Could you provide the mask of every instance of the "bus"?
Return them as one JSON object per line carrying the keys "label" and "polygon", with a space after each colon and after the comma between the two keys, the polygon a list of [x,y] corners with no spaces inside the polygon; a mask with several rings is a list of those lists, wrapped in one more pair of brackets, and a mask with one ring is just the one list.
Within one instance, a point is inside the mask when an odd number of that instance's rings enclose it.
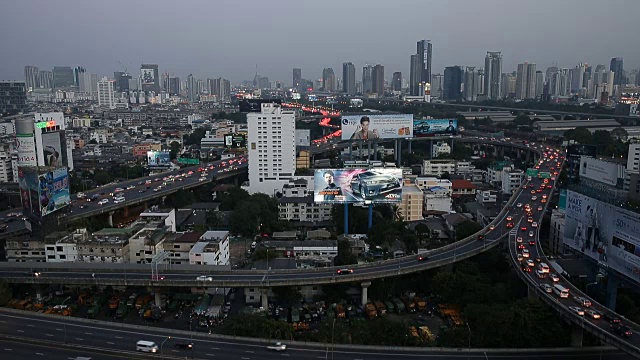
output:
{"label": "bus", "polygon": [[563,286],[559,284],[555,284],[553,289],[555,294],[562,298],[568,298],[569,296],[569,290]]}

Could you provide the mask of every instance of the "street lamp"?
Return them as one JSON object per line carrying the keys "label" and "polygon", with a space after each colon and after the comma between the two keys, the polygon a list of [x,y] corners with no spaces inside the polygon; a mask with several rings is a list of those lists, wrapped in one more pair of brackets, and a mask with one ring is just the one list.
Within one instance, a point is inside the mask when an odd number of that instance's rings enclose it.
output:
{"label": "street lamp", "polygon": [[[67,321],[63,320],[64,338],[65,343],[67,343],[67,335],[66,326],[66,322]],[[64,306],[66,302],[70,300],[71,298],[71,296],[69,296],[62,302],[61,306]]]}
{"label": "street lamp", "polygon": [[332,324],[331,340],[332,356],[332,360],[333,360],[334,356],[334,331],[336,320],[334,317]]}
{"label": "street lamp", "polygon": [[165,342],[171,338],[171,336],[168,336],[168,337],[164,339],[165,340],[161,343],[160,350],[161,357],[162,359],[164,358],[162,348],[163,350],[163,346]]}
{"label": "street lamp", "polygon": [[469,335],[468,340],[468,359],[470,359],[470,353],[471,337],[471,332],[470,327],[468,323],[469,322],[465,323],[467,327]]}
{"label": "street lamp", "polygon": [[597,280],[596,282],[589,283],[585,285],[585,294],[588,295],[589,295],[588,289],[589,291],[589,286],[593,285],[597,285],[598,284]]}

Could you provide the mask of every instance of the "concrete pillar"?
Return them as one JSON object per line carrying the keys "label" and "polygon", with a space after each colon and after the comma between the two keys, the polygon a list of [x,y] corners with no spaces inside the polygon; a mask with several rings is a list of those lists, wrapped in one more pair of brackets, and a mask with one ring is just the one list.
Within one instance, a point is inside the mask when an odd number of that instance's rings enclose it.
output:
{"label": "concrete pillar", "polygon": [[260,289],[261,295],[261,305],[264,310],[268,309],[268,296],[269,288],[262,288],[264,289]]}
{"label": "concrete pillar", "polygon": [[400,167],[402,166],[401,151],[402,153],[402,142],[400,139],[398,142],[398,159],[397,166]]}
{"label": "concrete pillar", "polygon": [[108,213],[108,223],[110,227],[113,227],[114,226],[113,221],[113,217],[114,211],[112,211]]}
{"label": "concrete pillar", "polygon": [[367,304],[368,294],[368,288],[371,284],[370,280],[369,282],[365,282],[361,283],[362,291],[361,301],[361,305],[363,306]]}
{"label": "concrete pillar", "polygon": [[617,277],[613,276],[609,273],[607,285],[607,307],[614,312],[616,308],[617,296],[619,281]]}
{"label": "concrete pillar", "polygon": [[397,163],[398,159],[398,140],[396,140],[398,139],[394,140],[394,159]]}
{"label": "concrete pillar", "polygon": [[155,305],[159,307],[160,307],[162,302],[161,301],[161,292],[158,290],[156,290],[154,294],[155,298]]}
{"label": "concrete pillar", "polygon": [[374,159],[372,160],[377,161],[378,159],[377,160],[378,151],[378,145],[377,141],[374,140]]}
{"label": "concrete pillar", "polygon": [[571,330],[571,346],[574,347],[582,347],[583,335],[583,328],[577,325],[573,324]]}
{"label": "concrete pillar", "polygon": [[125,206],[123,209],[124,217],[127,218],[129,214],[129,210],[128,206]]}

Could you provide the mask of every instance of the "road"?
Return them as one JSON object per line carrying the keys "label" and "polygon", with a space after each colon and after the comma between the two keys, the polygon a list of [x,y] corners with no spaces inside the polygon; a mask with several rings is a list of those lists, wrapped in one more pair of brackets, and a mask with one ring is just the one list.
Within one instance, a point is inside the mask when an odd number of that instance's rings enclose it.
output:
{"label": "road", "polygon": [[[0,311],[0,336],[7,335],[64,344],[66,334],[67,343],[72,345],[123,351],[133,351],[137,340],[153,341],[159,345],[166,339],[161,351],[165,356],[178,357],[192,357],[198,359],[253,360],[272,359],[327,359],[344,360],[371,359],[376,360],[399,359],[486,359],[518,360],[531,359],[587,359],[626,360],[631,359],[619,351],[601,351],[591,349],[586,352],[562,352],[554,350],[530,352],[514,349],[514,353],[469,352],[465,349],[423,352],[398,349],[382,350],[367,350],[336,347],[333,352],[316,346],[290,345],[286,351],[281,353],[267,350],[265,345],[256,341],[220,340],[204,335],[194,334],[192,339],[183,335],[176,336],[171,330],[149,328],[131,329],[99,323],[80,323],[71,319],[61,322],[54,318],[40,318],[28,313],[21,315],[10,314]],[[112,359],[117,357],[101,355],[96,350],[89,355],[78,352],[72,353],[67,349],[56,348],[55,344],[45,345],[21,344],[0,339],[0,357],[4,360],[15,359],[19,360],[43,358],[48,359],[68,359],[77,356],[90,356],[94,359]],[[193,341],[193,351],[174,349],[175,343]]]}

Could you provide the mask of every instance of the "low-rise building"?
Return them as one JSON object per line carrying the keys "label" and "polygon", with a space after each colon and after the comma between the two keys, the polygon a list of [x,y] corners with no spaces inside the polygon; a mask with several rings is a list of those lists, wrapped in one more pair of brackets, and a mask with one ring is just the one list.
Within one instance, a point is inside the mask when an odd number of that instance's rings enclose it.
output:
{"label": "low-rise building", "polygon": [[46,245],[45,244],[46,261],[51,263],[58,262],[74,262],[78,261],[78,244],[89,239],[89,234],[86,229],[78,229],[71,233],[54,232],[44,237]]}
{"label": "low-rise building", "polygon": [[276,256],[295,259],[296,264],[296,268],[306,268],[332,266],[333,259],[338,253],[337,241],[333,240],[315,240],[293,241],[279,241],[271,240],[263,242],[263,246],[275,250]]}
{"label": "low-rise building", "polygon": [[501,189],[503,194],[511,194],[517,190],[523,182],[525,175],[524,171],[520,170],[504,170],[502,173]]}
{"label": "low-rise building", "polygon": [[408,222],[422,220],[423,218],[424,195],[422,191],[415,185],[412,184],[403,186],[402,191],[402,198],[399,210],[404,221]]}
{"label": "low-rise building", "polygon": [[136,229],[132,228],[126,228],[122,229],[116,228],[107,228],[94,232],[91,236],[77,244],[78,252],[78,262],[119,263],[125,263],[130,261],[129,250],[129,237],[135,233]]}
{"label": "low-rise building", "polygon": [[565,227],[565,214],[562,210],[554,209],[551,216],[548,240],[548,245],[553,254],[557,255],[564,254],[564,243],[563,239]]}
{"label": "low-rise building", "polygon": [[510,162],[506,161],[499,161],[501,162],[496,162],[487,168],[486,182],[492,185],[499,187],[501,183],[503,176],[503,171],[508,171],[513,170],[513,166]]}
{"label": "low-rise building", "polygon": [[476,202],[481,203],[479,204],[492,203],[496,203],[497,201],[497,191],[493,190],[477,190],[476,193]]}
{"label": "low-rise building", "polygon": [[438,142],[438,143],[432,145],[432,157],[435,158],[443,154],[450,154],[451,152],[451,147],[448,143],[444,142]]}
{"label": "low-rise building", "polygon": [[24,238],[14,239],[6,239],[5,251],[8,262],[46,262],[45,244],[44,240],[30,239],[27,237]]}
{"label": "low-rise building", "polygon": [[439,159],[433,160],[423,160],[423,171],[422,175],[429,176],[440,176],[445,173],[451,174],[455,173],[456,169],[456,161],[452,159]]}
{"label": "low-rise building", "polygon": [[467,180],[461,179],[455,179],[451,181],[452,185],[452,192],[453,196],[474,195],[475,193],[476,186]]}
{"label": "low-rise building", "polygon": [[313,177],[306,176],[295,179],[291,179],[288,183],[284,184],[282,191],[282,197],[278,199],[278,215],[280,220],[295,222],[300,224],[304,222],[313,223],[326,222],[331,219],[331,211],[332,205],[323,203],[315,203],[313,196]]}
{"label": "low-rise building", "polygon": [[175,238],[168,239],[163,242],[163,251],[170,253],[168,260],[171,264],[190,264],[190,253],[195,244],[199,241],[204,233],[202,232],[187,232],[182,234],[178,234]]}
{"label": "low-rise building", "polygon": [[229,265],[230,256],[229,243],[229,231],[206,231],[193,246],[189,253],[189,263],[197,265]]}

